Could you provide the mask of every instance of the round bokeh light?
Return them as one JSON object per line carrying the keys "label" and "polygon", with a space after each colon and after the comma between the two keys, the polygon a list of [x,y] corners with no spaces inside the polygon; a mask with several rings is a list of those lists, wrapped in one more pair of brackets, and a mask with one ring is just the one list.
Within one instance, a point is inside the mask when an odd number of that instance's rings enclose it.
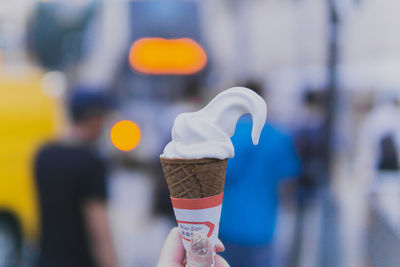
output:
{"label": "round bokeh light", "polygon": [[135,149],[139,143],[141,138],[141,133],[139,127],[134,122],[127,120],[123,120],[116,123],[112,128],[110,134],[110,138],[113,145],[118,149],[124,151],[129,151]]}

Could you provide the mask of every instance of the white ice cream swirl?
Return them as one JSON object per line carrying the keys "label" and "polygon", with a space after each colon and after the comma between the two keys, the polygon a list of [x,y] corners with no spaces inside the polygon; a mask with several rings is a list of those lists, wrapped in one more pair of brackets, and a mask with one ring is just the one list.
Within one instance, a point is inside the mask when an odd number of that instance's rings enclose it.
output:
{"label": "white ice cream swirl", "polygon": [[170,158],[198,159],[201,158],[215,158],[219,159],[232,158],[234,155],[234,148],[230,138],[234,134],[237,122],[240,117],[245,114],[250,113],[253,119],[252,136],[253,144],[258,144],[259,138],[265,122],[267,113],[267,108],[264,99],[251,90],[243,87],[233,87],[222,92],[215,97],[209,104],[199,111],[179,114],[175,120],[172,130],[172,140],[167,144],[161,157]]}

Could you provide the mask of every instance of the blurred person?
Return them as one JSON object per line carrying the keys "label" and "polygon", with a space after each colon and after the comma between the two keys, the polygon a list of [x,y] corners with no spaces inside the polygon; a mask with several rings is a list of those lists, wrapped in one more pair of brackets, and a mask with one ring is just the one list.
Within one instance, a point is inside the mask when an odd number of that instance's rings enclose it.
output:
{"label": "blurred person", "polygon": [[[233,266],[250,266],[254,267],[263,266],[272,266],[272,245],[276,224],[278,205],[278,192],[281,182],[294,178],[300,173],[300,163],[293,144],[291,138],[267,122],[262,131],[258,146],[253,146],[250,138],[252,126],[251,116],[243,116],[238,122],[232,141],[235,148],[235,158],[228,160],[224,198],[220,227],[220,236],[227,250],[221,255]],[[254,82],[246,86],[260,94],[260,86]]]}
{"label": "blurred person", "polygon": [[94,143],[103,129],[104,116],[107,109],[106,97],[100,93],[78,90],[72,96],[69,104],[72,123],[69,133],[59,140],[48,143],[41,148],[36,157],[34,165],[34,170],[39,199],[41,219],[41,235],[38,267],[76,267],[81,266],[90,267],[95,266],[110,267],[117,266],[109,228],[106,207],[107,196],[106,191],[106,167],[105,163],[94,150]]}
{"label": "blurred person", "polygon": [[114,166],[113,171],[110,175],[110,200],[109,205],[112,219],[111,224],[120,266],[154,267],[158,260],[158,253],[153,252],[161,250],[163,242],[172,226],[176,224],[171,204],[169,191],[160,166],[159,154],[170,139],[173,122],[177,115],[183,112],[194,111],[199,97],[199,87],[194,78],[185,87],[181,100],[170,104],[163,101],[140,99],[134,99],[126,100],[118,106],[123,117],[133,121],[140,126],[141,136],[140,142],[136,148],[128,153],[117,152],[116,156],[120,156],[120,164]]}
{"label": "blurred person", "polygon": [[355,169],[358,178],[362,179],[363,183],[367,188],[375,182],[374,180],[379,176],[379,171],[394,171],[398,170],[398,161],[397,157],[400,149],[400,121],[399,117],[400,113],[399,97],[395,96],[386,96],[390,99],[388,99],[382,103],[378,103],[368,115],[363,122],[359,130],[357,146],[356,148]]}
{"label": "blurred person", "polygon": [[303,109],[297,115],[297,125],[294,135],[294,141],[296,149],[301,160],[302,170],[296,183],[296,206],[294,222],[294,234],[290,250],[290,254],[287,258],[287,261],[290,266],[297,266],[296,263],[301,259],[302,245],[304,240],[311,237],[307,237],[306,221],[308,215],[315,205],[315,201],[317,197],[317,189],[327,174],[327,164],[328,160],[325,145],[326,128],[324,108],[324,103],[326,103],[326,95],[324,91],[306,90],[303,99]]}
{"label": "blurred person", "polygon": [[[157,267],[210,267],[212,262],[213,251],[211,242],[205,235],[200,232],[194,232],[192,237],[191,246],[187,254],[187,259],[185,259],[186,253],[177,226],[170,231],[170,232],[163,246]],[[215,267],[229,267],[229,264],[219,255],[215,255]],[[216,245],[216,252],[221,252],[225,250],[224,246],[219,239]]]}
{"label": "blurred person", "polygon": [[344,246],[353,262],[357,262],[356,266],[365,266],[371,256],[366,242],[373,234],[376,229],[370,228],[373,224],[371,218],[375,218],[376,214],[374,214],[375,209],[379,210],[379,213],[384,214],[386,221],[389,225],[393,222],[398,222],[393,225],[396,228],[400,219],[397,202],[398,196],[398,191],[400,187],[399,172],[398,168],[399,164],[398,159],[400,148],[400,112],[399,99],[398,95],[390,92],[386,92],[381,95],[377,95],[376,103],[372,110],[367,115],[359,128],[356,142],[353,175],[353,189],[351,193],[351,203],[349,198],[348,202],[343,207],[343,217],[346,224]]}
{"label": "blurred person", "polygon": [[326,94],[322,91],[306,91],[303,101],[304,107],[302,114],[298,116],[298,121],[299,125],[297,130],[295,130],[294,137],[295,145],[302,163],[302,170],[298,182],[298,197],[299,205],[305,204],[315,193],[316,185],[321,184],[322,180],[327,174],[327,160],[325,148],[325,130],[326,126],[324,112],[324,104],[326,101]]}

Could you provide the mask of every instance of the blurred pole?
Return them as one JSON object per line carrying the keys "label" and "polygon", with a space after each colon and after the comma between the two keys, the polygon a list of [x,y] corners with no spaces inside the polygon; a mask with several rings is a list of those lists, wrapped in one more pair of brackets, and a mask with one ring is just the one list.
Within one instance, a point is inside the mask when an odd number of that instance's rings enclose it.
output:
{"label": "blurred pole", "polygon": [[320,257],[318,266],[331,267],[342,266],[338,243],[338,217],[337,206],[334,197],[328,187],[332,182],[332,173],[334,146],[334,137],[335,111],[337,96],[337,84],[338,76],[337,69],[339,52],[338,49],[339,27],[339,21],[336,3],[336,0],[327,0],[328,18],[328,48],[327,71],[326,108],[326,123],[324,147],[326,163],[326,176],[323,182],[322,193],[322,212],[320,246]]}
{"label": "blurred pole", "polygon": [[338,15],[335,2],[337,0],[327,0],[328,4],[328,14],[329,18],[328,25],[328,45],[327,74],[326,106],[326,122],[325,149],[327,164],[327,176],[325,182],[329,183],[331,178],[330,176],[332,164],[332,158],[334,138],[335,110],[337,94],[337,82],[338,78],[337,69],[339,52],[338,50],[339,22]]}

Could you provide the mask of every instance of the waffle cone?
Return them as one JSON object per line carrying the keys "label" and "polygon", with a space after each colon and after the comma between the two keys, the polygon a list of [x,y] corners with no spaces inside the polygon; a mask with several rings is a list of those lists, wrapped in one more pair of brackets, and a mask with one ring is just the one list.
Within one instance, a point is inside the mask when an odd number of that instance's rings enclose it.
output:
{"label": "waffle cone", "polygon": [[208,197],[217,195],[223,192],[224,188],[226,169],[227,163],[227,159],[222,160],[210,158],[198,159],[174,159],[160,158],[163,170],[171,196],[177,198],[187,198],[191,199]]}

